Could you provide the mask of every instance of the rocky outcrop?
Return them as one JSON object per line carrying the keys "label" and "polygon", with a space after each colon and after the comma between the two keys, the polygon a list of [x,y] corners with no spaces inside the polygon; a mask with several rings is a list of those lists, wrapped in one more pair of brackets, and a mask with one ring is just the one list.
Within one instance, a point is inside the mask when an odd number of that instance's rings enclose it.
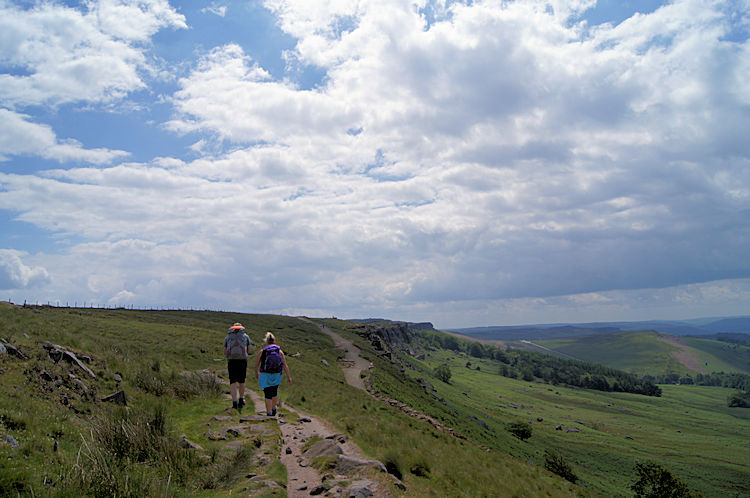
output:
{"label": "rocky outcrop", "polygon": [[412,343],[412,333],[407,323],[384,323],[382,324],[372,324],[362,325],[354,331],[360,336],[368,339],[376,351],[387,353],[396,350],[407,351]]}
{"label": "rocky outcrop", "polygon": [[0,353],[4,353],[9,355],[14,356],[22,360],[26,360],[28,359],[25,354],[22,353],[20,349],[4,339],[0,339]]}
{"label": "rocky outcrop", "polygon": [[75,366],[84,372],[92,378],[96,378],[95,373],[89,368],[71,351],[61,346],[47,342],[42,346],[47,352],[50,358],[56,363],[63,360]]}

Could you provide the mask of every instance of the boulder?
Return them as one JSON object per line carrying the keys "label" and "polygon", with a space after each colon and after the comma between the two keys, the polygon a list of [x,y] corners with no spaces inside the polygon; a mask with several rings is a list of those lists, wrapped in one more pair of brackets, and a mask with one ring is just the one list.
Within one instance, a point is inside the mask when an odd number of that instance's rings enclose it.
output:
{"label": "boulder", "polygon": [[4,345],[1,342],[0,344],[0,354],[8,354],[8,352]]}
{"label": "boulder", "polygon": [[102,402],[112,402],[123,406],[127,405],[126,393],[122,390],[116,392],[102,398]]}
{"label": "boulder", "polygon": [[244,434],[245,430],[245,428],[241,426],[239,427],[232,427],[225,430],[226,434],[233,437],[239,437]]}
{"label": "boulder", "polygon": [[362,460],[344,455],[338,455],[335,467],[336,473],[346,475],[361,467],[371,467],[385,473],[387,472],[386,467],[380,462],[376,460]]}
{"label": "boulder", "polygon": [[19,447],[19,443],[12,435],[8,434],[5,440],[13,449],[17,449]]}
{"label": "boulder", "polygon": [[375,485],[370,481],[354,481],[349,488],[347,496],[349,498],[367,498],[375,496],[371,488]]}
{"label": "boulder", "polygon": [[326,361],[328,360],[322,359],[321,362],[324,366],[328,367],[329,365],[330,364]]}
{"label": "boulder", "polygon": [[197,450],[203,450],[203,448],[199,445],[187,439],[186,435],[183,434],[177,444],[180,448],[192,449]]}
{"label": "boulder", "polygon": [[325,439],[331,439],[343,444],[347,441],[347,436],[343,434],[338,434],[334,433],[325,437]]}
{"label": "boulder", "polygon": [[571,427],[565,430],[565,432],[570,433],[577,433],[581,431],[577,428]]}
{"label": "boulder", "polygon": [[14,356],[22,360],[27,360],[28,358],[15,346],[11,344],[3,339],[0,343],[7,354],[11,356]]}
{"label": "boulder", "polygon": [[82,370],[91,377],[95,379],[96,375],[82,361],[78,359],[74,353],[58,345],[50,343],[45,343],[43,346],[48,352],[49,357],[56,363],[63,360],[77,367]]}
{"label": "boulder", "polygon": [[327,487],[325,485],[321,484],[310,490],[310,495],[315,496],[315,495],[319,495],[327,491]]}
{"label": "boulder", "polygon": [[227,440],[228,438],[226,434],[217,432],[210,430],[206,432],[206,437],[210,440],[214,441],[221,440]]}

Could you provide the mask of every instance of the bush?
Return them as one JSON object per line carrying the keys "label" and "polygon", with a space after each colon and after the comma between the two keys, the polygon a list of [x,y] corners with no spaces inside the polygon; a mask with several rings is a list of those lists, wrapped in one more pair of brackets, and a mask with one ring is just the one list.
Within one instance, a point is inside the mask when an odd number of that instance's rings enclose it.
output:
{"label": "bush", "polygon": [[532,428],[528,423],[520,422],[514,422],[507,425],[506,428],[510,433],[522,440],[525,440],[531,437],[532,433]]}
{"label": "bush", "polygon": [[737,391],[728,397],[727,402],[727,407],[737,407],[750,408],[750,392]]}
{"label": "bush", "polygon": [[430,474],[430,469],[429,464],[425,461],[418,461],[410,467],[410,473],[416,476],[422,477],[429,478]]}
{"label": "bush", "polygon": [[448,384],[452,374],[450,368],[446,364],[442,364],[435,369],[435,376],[440,380]]}
{"label": "bush", "polygon": [[573,472],[571,467],[563,457],[554,451],[547,449],[549,450],[545,450],[544,458],[545,462],[544,467],[548,470],[569,481],[572,483],[576,483],[578,479],[577,475]]}
{"label": "bush", "polygon": [[692,496],[686,484],[674,477],[669,470],[659,464],[652,462],[638,462],[635,467],[638,478],[630,487],[637,497],[652,498],[689,498]]}

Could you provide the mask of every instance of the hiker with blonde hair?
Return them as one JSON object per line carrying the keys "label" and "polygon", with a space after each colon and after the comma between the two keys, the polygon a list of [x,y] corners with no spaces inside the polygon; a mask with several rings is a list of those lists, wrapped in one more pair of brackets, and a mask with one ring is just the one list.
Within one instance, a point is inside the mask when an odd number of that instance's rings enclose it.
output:
{"label": "hiker with blonde hair", "polygon": [[235,323],[229,329],[224,341],[224,354],[227,359],[227,363],[232,401],[232,408],[236,409],[241,412],[242,408],[245,404],[244,396],[248,358],[252,343],[249,337],[245,332],[245,328],[239,323]]}
{"label": "hiker with blonde hair", "polygon": [[277,408],[279,400],[278,395],[278,388],[282,380],[282,371],[286,373],[288,384],[292,383],[291,375],[283,352],[276,342],[275,336],[269,331],[265,337],[266,346],[258,352],[255,365],[255,376],[264,392],[266,411],[268,416],[275,416],[277,412]]}

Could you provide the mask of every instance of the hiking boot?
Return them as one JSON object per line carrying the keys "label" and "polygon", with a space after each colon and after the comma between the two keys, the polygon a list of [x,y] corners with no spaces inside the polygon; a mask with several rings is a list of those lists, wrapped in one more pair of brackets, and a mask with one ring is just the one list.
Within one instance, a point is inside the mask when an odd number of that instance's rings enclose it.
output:
{"label": "hiking boot", "polygon": [[277,412],[277,408],[275,407],[274,407],[271,413],[271,416],[276,416]]}
{"label": "hiking boot", "polygon": [[240,410],[246,405],[244,397],[240,397],[238,401],[238,407]]}
{"label": "hiking boot", "polygon": [[232,408],[234,409],[238,409],[238,402],[233,400],[232,404]]}

